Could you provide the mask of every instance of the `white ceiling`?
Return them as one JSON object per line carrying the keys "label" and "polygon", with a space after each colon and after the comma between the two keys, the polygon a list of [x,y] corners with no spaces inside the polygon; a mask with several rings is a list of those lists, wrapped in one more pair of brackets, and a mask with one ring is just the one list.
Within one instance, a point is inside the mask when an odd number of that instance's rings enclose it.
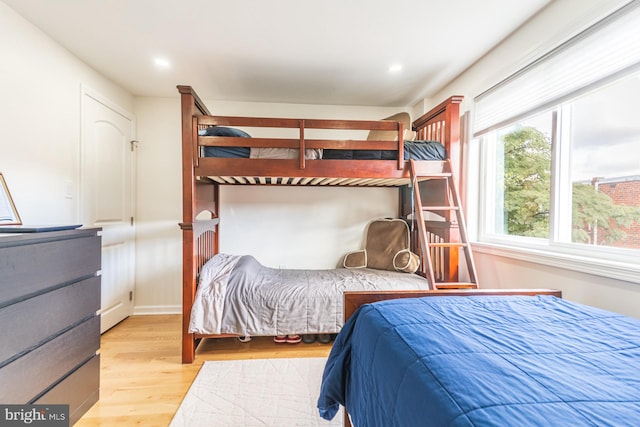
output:
{"label": "white ceiling", "polygon": [[[82,60],[137,96],[177,96],[176,84],[192,85],[203,99],[348,105],[406,106],[435,93],[552,0],[327,0],[321,1],[282,0],[1,0]],[[166,58],[172,65],[161,70],[153,64],[156,57]],[[388,72],[391,64],[402,64],[402,70],[395,73]]]}

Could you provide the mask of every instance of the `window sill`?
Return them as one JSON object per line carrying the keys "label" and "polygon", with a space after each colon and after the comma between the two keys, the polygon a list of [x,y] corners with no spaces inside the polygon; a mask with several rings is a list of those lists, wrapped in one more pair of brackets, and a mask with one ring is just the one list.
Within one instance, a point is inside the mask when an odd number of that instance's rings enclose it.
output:
{"label": "window sill", "polygon": [[577,255],[555,250],[551,248],[540,249],[517,247],[493,243],[477,242],[472,244],[474,252],[487,254],[504,257],[569,270],[640,284],[640,264],[627,262],[619,262]]}

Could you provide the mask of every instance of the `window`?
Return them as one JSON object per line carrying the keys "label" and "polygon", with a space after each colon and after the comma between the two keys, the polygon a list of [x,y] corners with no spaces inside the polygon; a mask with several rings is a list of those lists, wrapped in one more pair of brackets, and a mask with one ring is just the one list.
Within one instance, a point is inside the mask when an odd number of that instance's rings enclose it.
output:
{"label": "window", "polygon": [[490,200],[494,200],[495,204],[492,212],[490,228],[494,233],[509,236],[535,237],[549,239],[549,219],[551,196],[551,153],[552,113],[546,112],[535,116],[518,121],[513,124],[497,130],[490,137],[494,138],[489,150],[493,167],[488,170],[495,171],[490,187],[493,191]]}
{"label": "window", "polygon": [[637,282],[640,253],[640,122],[638,114],[640,99],[640,32],[633,36],[629,31],[640,26],[640,2],[633,2],[476,98],[474,132],[481,142],[482,172],[479,240],[522,251],[539,252],[550,259],[561,255],[581,260],[578,266],[604,264],[626,264]]}
{"label": "window", "polygon": [[614,247],[640,250],[640,123],[635,116],[637,111],[633,104],[640,98],[640,73],[548,110],[517,121],[488,133],[483,138],[487,168],[491,175],[485,186],[485,199],[494,203],[487,203],[484,230],[487,235],[534,238],[567,243]]}
{"label": "window", "polygon": [[563,115],[563,125],[569,138],[570,173],[569,178],[572,189],[572,235],[562,235],[562,240],[585,244],[635,249],[640,249],[640,125],[636,104],[640,96],[640,73],[573,101],[567,106]]}

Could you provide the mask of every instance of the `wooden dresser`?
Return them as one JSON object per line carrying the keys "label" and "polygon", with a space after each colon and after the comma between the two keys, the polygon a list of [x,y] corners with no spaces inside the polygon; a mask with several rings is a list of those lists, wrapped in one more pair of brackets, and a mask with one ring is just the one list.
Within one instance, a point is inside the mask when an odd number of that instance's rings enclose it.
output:
{"label": "wooden dresser", "polygon": [[4,404],[68,404],[71,424],[75,423],[99,398],[100,365],[98,350],[100,343],[100,319],[97,313],[100,307],[101,230],[93,228],[28,234],[0,234],[0,401]]}

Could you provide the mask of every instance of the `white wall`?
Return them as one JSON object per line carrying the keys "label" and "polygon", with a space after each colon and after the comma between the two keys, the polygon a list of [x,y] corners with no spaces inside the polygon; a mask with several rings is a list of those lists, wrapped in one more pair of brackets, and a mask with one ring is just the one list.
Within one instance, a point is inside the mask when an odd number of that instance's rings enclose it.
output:
{"label": "white wall", "polygon": [[182,289],[182,249],[181,232],[178,225],[182,218],[181,146],[180,107],[178,98],[135,98],[138,147],[137,157],[136,240],[136,292],[134,313],[181,313]]}
{"label": "white wall", "polygon": [[273,187],[255,186],[239,188],[228,186],[222,188],[221,199],[222,203],[220,241],[221,251],[234,254],[249,254],[255,256],[263,265],[282,268],[334,268],[340,265],[345,252],[362,249],[365,226],[372,218],[397,217],[398,203],[398,194],[396,189],[362,188],[333,188]]}
{"label": "white wall", "polygon": [[[461,112],[470,111],[473,116],[473,98],[520,68],[536,57],[587,27],[598,19],[625,4],[629,0],[556,0],[507,39],[432,98],[416,104],[413,109],[414,114],[420,114],[450,95],[463,95],[465,99],[461,107]],[[640,318],[640,285],[610,278],[573,271],[497,255],[490,251],[483,251],[482,245],[475,245],[474,250],[480,283],[483,287],[514,288],[556,288],[562,290],[565,298]],[[478,142],[473,140],[466,149],[464,176],[464,181],[468,183],[466,204],[469,228],[474,232],[477,219],[478,193],[477,184],[482,171],[479,167]]]}
{"label": "white wall", "polygon": [[0,170],[4,175],[24,224],[76,223],[79,219],[78,191],[79,187],[80,115],[81,85],[85,84],[112,100],[125,110],[132,111],[133,99],[130,94],[115,85],[81,62],[34,26],[23,19],[5,4],[0,1],[0,112]]}
{"label": "white wall", "polygon": [[484,253],[476,250],[474,254],[478,269],[478,274],[485,287],[504,288],[548,288],[559,289],[564,293],[562,298],[636,317],[640,317],[638,302],[640,298],[640,285],[604,277],[596,276],[584,273],[517,260],[512,258]]}

